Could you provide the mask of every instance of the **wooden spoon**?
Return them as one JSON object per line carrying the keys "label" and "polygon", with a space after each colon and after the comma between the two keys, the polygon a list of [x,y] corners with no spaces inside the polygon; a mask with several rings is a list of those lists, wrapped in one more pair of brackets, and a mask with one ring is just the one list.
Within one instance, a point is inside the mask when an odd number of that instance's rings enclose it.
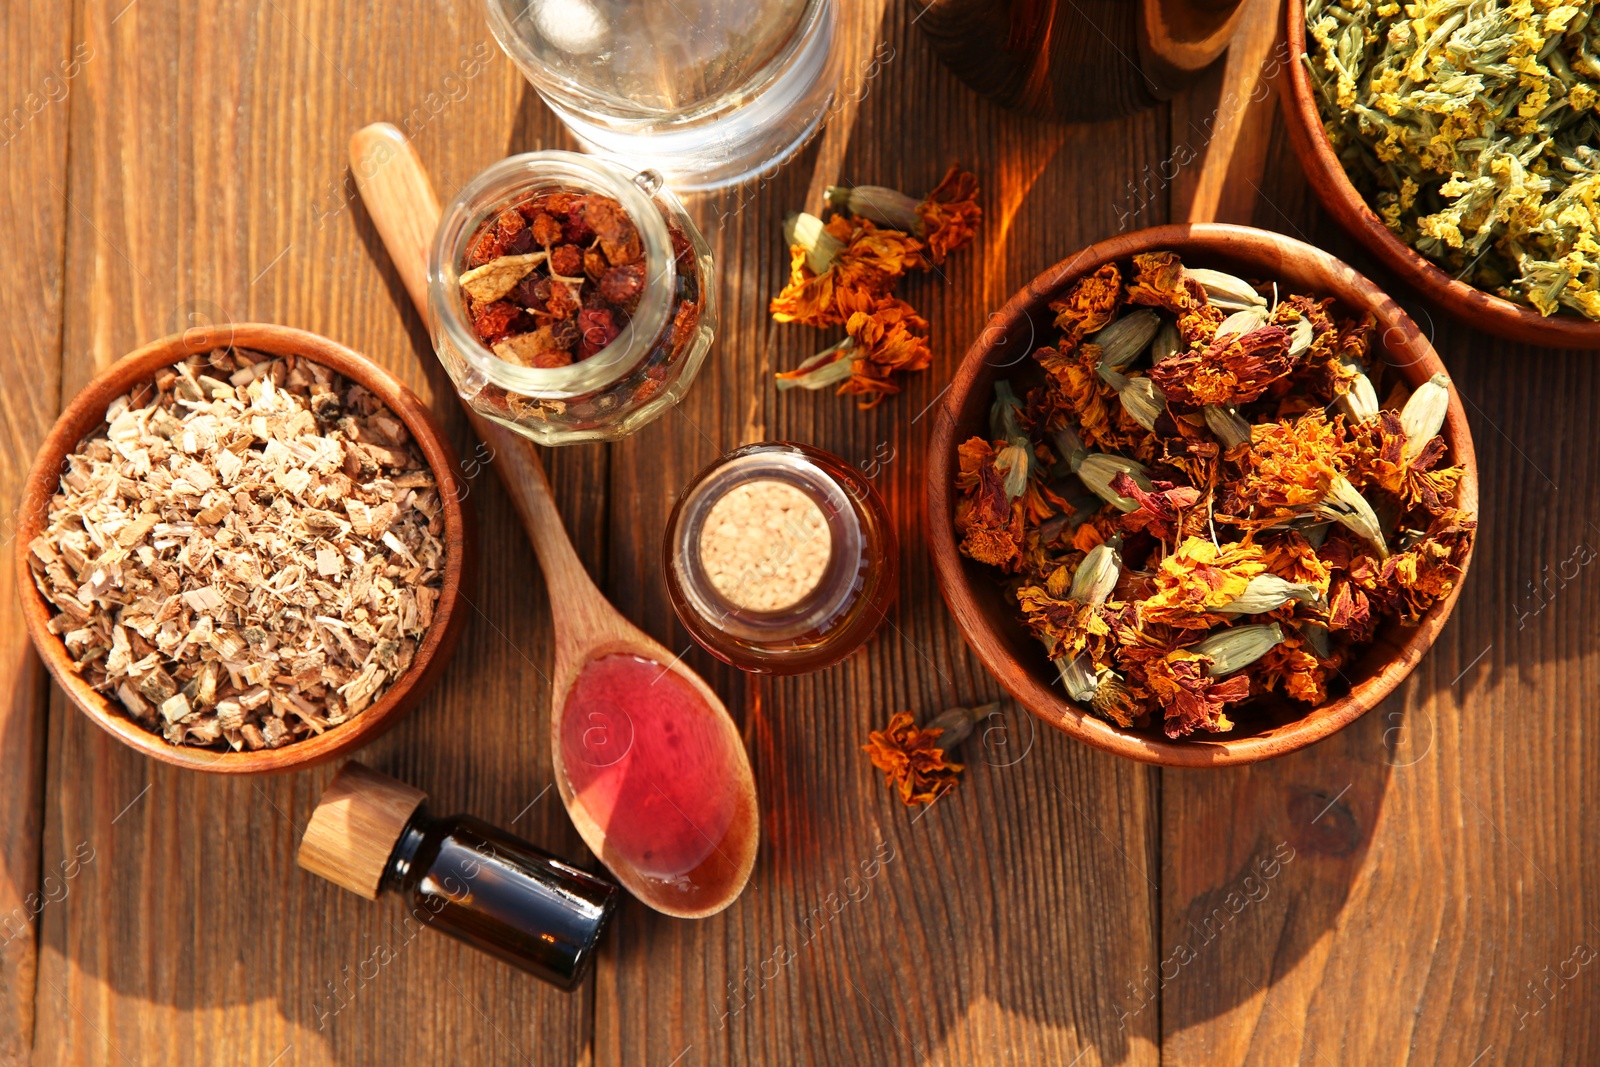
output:
{"label": "wooden spoon", "polygon": [[[759,818],[753,774],[739,733],[714,690],[664,647],[628,622],[606,599],[590,579],[566,535],[533,441],[478,415],[468,405],[467,412],[523,522],[545,576],[556,632],[550,727],[556,781],[569,814],[586,843],[626,888],[651,908],[673,916],[696,918],[714,914],[732,903],[748,882],[759,843]],[[350,141],[351,168],[365,205],[419,313],[427,320],[427,258],[442,211],[421,161],[400,130],[385,122],[359,129]],[[566,707],[581,674],[583,706]]]}

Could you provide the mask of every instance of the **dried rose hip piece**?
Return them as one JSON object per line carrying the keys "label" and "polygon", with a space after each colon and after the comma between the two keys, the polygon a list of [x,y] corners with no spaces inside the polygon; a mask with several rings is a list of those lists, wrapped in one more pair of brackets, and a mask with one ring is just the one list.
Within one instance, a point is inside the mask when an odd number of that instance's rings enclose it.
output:
{"label": "dried rose hip piece", "polygon": [[578,327],[580,334],[579,359],[587,358],[611,343],[621,331],[614,319],[612,312],[607,309],[584,309],[578,313]]}
{"label": "dried rose hip piece", "polygon": [[604,299],[614,304],[625,304],[637,298],[644,288],[644,269],[641,263],[633,263],[610,268],[599,280],[599,291]]}
{"label": "dried rose hip piece", "polygon": [[462,276],[462,298],[477,335],[502,360],[526,367],[553,367],[592,357],[616,339],[627,326],[646,286],[645,257],[640,231],[618,201],[602,194],[540,193],[484,221],[469,240],[467,261]]}

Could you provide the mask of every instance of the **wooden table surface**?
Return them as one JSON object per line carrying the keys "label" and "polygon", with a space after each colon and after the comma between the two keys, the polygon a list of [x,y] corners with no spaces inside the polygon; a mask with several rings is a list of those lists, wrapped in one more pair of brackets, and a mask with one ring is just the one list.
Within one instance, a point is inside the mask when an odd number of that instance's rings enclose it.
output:
{"label": "wooden table surface", "polygon": [[[997,109],[947,74],[916,27],[910,0],[845,3],[846,101],[823,137],[765,183],[693,201],[719,260],[723,326],[712,355],[684,404],[625,442],[548,453],[561,510],[591,573],[623,612],[706,674],[740,722],[760,786],[763,841],[752,884],[736,905],[709,921],[674,921],[626,901],[589,982],[568,996],[432,932],[407,939],[397,898],[369,903],[299,871],[293,858],[301,828],[333,769],[232,782],[154,764],[117,745],[50,687],[20,627],[10,546],[0,556],[0,791],[0,1060],[54,1064],[1117,1064],[1571,1064],[1600,1062],[1600,881],[1590,817],[1599,807],[1596,632],[1597,359],[1475,337],[1399,291],[1450,367],[1469,412],[1484,482],[1481,540],[1464,596],[1432,653],[1386,705],[1308,752],[1243,770],[1160,772],[1055,736],[1015,707],[969,751],[960,789],[924,813],[902,808],[858,748],[897,709],[923,715],[1000,696],[941,604],[927,558],[921,507],[928,410],[989,311],[1043,267],[1121,229],[1207,216],[1307,235],[1384,281],[1374,264],[1319,219],[1259,79],[1273,42],[1275,0],[1261,0],[1231,58],[1171,104],[1101,125],[1057,126]],[[264,320],[314,330],[378,359],[430,400],[463,456],[474,452],[463,417],[347,175],[344,144],[355,127],[384,118],[410,129],[444,196],[503,154],[571,142],[491,40],[473,0],[9,0],[0,29],[0,246],[14,271],[0,298],[10,341],[0,354],[0,498],[15,501],[29,461],[57,411],[94,372],[143,342],[193,325]],[[869,467],[895,514],[904,557],[900,603],[874,643],[836,668],[796,680],[746,680],[692,646],[669,609],[658,569],[660,534],[678,488],[726,448],[771,437],[808,441]],[[469,470],[483,560],[461,649],[427,701],[361,758],[429,791],[439,809],[477,813],[558,853],[591,863],[554,793],[543,721],[552,630],[540,573],[490,466]],[[979,172],[988,214],[978,242],[905,292],[933,323],[935,365],[872,413],[829,395],[777,395],[771,378],[832,338],[765,315],[787,267],[778,222],[831,180],[928,189],[955,158]]]}

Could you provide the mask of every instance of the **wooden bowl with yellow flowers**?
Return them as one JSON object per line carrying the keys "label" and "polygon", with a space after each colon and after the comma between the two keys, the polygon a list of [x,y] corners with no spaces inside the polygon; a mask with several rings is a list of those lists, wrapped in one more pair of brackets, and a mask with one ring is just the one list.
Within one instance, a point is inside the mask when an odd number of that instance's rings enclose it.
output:
{"label": "wooden bowl with yellow flowers", "polygon": [[[1454,318],[1508,340],[1564,348],[1600,348],[1600,238],[1592,205],[1600,185],[1594,146],[1599,129],[1600,79],[1586,73],[1597,28],[1592,22],[1579,33],[1553,15],[1526,18],[1512,5],[1485,5],[1470,12],[1444,2],[1422,4],[1423,16],[1413,21],[1413,6],[1339,8],[1335,19],[1326,0],[1287,0],[1289,65],[1282,84],[1287,131],[1309,183],[1330,215],[1401,279]],[[1410,72],[1424,38],[1443,28],[1450,40],[1428,44],[1425,77]],[[1454,64],[1482,53],[1497,56],[1461,72]],[[1357,187],[1357,181],[1401,230],[1396,233]],[[1398,142],[1393,150],[1372,145],[1391,136]],[[1568,19],[1579,16],[1580,7],[1562,9]],[[1308,10],[1314,31],[1308,47]]]}
{"label": "wooden bowl with yellow flowers", "polygon": [[1388,696],[1430,648],[1459,595],[1475,537],[1478,487],[1472,442],[1462,407],[1430,342],[1397,304],[1347,264],[1299,240],[1247,227],[1208,224],[1152,228],[1098,243],[1046,270],[1002,308],[967,352],[936,420],[929,451],[929,538],[941,590],[969,644],[1006,689],[1039,717],[1076,738],[1131,759],[1176,766],[1216,766],[1257,761],[1300,749],[1342,728]]}

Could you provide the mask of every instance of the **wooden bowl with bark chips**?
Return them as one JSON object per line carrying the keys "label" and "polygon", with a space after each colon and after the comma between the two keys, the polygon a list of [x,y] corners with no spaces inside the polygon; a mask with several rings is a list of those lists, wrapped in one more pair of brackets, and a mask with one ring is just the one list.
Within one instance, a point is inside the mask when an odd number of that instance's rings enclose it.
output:
{"label": "wooden bowl with bark chips", "polygon": [[[1352,268],[1325,252],[1283,235],[1239,226],[1207,224],[1163,226],[1117,237],[1090,247],[1043,272],[996,313],[964,357],[938,415],[929,446],[928,523],[931,551],[942,592],[968,643],[1007,690],[1044,721],[1089,744],[1132,759],[1163,765],[1209,767],[1253,762],[1296,751],[1341,729],[1386,698],[1425,654],[1446,621],[1458,597],[1470,555],[1478,503],[1477,475],[1470,433],[1459,399],[1442,374],[1445,368],[1426,337],[1395,302]],[[1183,705],[1183,697],[1146,705],[1148,726],[1123,727],[1069,697],[1064,676],[1025,623],[1022,608],[1000,569],[972,559],[959,548],[967,536],[956,528],[957,505],[967,498],[956,482],[961,472],[961,446],[975,437],[992,440],[991,405],[996,397],[996,382],[1007,381],[1019,399],[1046,383],[1046,371],[1034,355],[1041,347],[1059,345],[1063,332],[1051,303],[1088,290],[1075,285],[1081,280],[1105,276],[1101,269],[1115,263],[1122,269],[1123,301],[1134,278],[1135,254],[1174,252],[1185,270],[1178,284],[1200,291],[1199,279],[1186,273],[1197,268],[1246,280],[1246,299],[1238,302],[1243,311],[1251,301],[1250,286],[1262,300],[1261,310],[1275,314],[1273,281],[1286,305],[1291,294],[1334,299],[1332,318],[1335,323],[1359,323],[1369,314],[1373,317],[1366,377],[1363,390],[1353,389],[1328,406],[1328,416],[1317,403],[1300,412],[1286,412],[1269,391],[1256,402],[1223,408],[1235,416],[1231,448],[1223,439],[1228,426],[1211,429],[1211,406],[1188,414],[1191,430],[1179,440],[1198,449],[1214,446],[1213,454],[1234,457],[1220,460],[1218,484],[1227,482],[1247,461],[1254,472],[1262,447],[1259,423],[1313,426],[1321,433],[1348,422],[1365,434],[1360,440],[1378,440],[1378,429],[1397,430],[1402,414],[1418,440],[1430,442],[1429,468],[1454,468],[1449,496],[1430,499],[1445,515],[1426,531],[1380,525],[1377,529],[1387,542],[1382,559],[1398,568],[1432,544],[1449,544],[1454,551],[1444,556],[1449,569],[1430,572],[1449,575],[1452,580],[1433,586],[1431,599],[1407,602],[1414,617],[1407,624],[1396,615],[1379,614],[1374,598],[1369,618],[1378,620],[1370,645],[1352,642],[1337,669],[1324,669],[1321,703],[1294,701],[1275,690],[1262,694],[1251,666],[1227,669],[1221,659],[1199,664],[1204,677],[1192,683],[1201,688],[1250,677],[1249,695],[1227,704],[1223,718],[1233,725],[1223,733],[1199,729],[1174,739],[1162,728],[1172,726]],[[1155,526],[1142,527],[1132,520],[1152,514],[1130,498],[1117,502],[1089,486],[1089,475],[1112,454],[1105,448],[1099,460],[1088,460],[1099,446],[1077,452],[1076,468],[1052,451],[1042,476],[1055,492],[1089,518],[1086,525],[1116,527],[1113,544],[1128,555],[1116,557],[1111,593],[1080,594],[1077,570],[1091,571],[1086,588],[1095,584],[1092,568],[1082,567],[1070,571],[1071,590],[1057,590],[1062,597],[1084,595],[1089,603],[1104,604],[1108,611],[1128,611],[1137,605],[1141,627],[1147,625],[1145,596],[1162,580],[1161,566],[1183,561],[1179,543],[1194,552],[1209,553],[1215,545],[1219,554],[1250,544],[1308,544],[1319,557],[1338,553],[1341,545],[1362,545],[1343,556],[1352,572],[1342,579],[1339,569],[1324,570],[1326,594],[1315,595],[1303,584],[1294,589],[1307,595],[1262,604],[1263,615],[1230,614],[1213,623],[1210,636],[1241,628],[1271,634],[1283,645],[1285,637],[1298,641],[1270,654],[1285,657],[1290,648],[1315,648],[1310,632],[1317,617],[1332,619],[1343,598],[1354,595],[1354,569],[1367,552],[1376,557],[1379,551],[1350,532],[1361,520],[1353,513],[1335,521],[1316,509],[1335,497],[1316,498],[1303,517],[1292,520],[1292,527],[1261,525],[1246,539],[1239,528],[1214,519],[1221,507],[1205,512],[1212,517],[1189,525],[1181,508],[1170,526],[1174,533],[1152,536]],[[1145,384],[1173,379],[1146,376],[1163,336],[1169,336],[1166,361],[1177,351],[1190,360],[1197,350],[1184,350],[1175,324],[1155,333],[1153,341],[1136,340],[1137,354],[1111,374],[1119,382],[1143,377]],[[1159,414],[1137,418],[1126,387],[1109,393],[1108,415],[1119,420],[1125,414],[1109,405],[1125,408],[1127,417],[1120,425],[1131,430],[1129,440],[1144,440],[1139,424],[1150,420],[1163,437],[1173,430],[1178,415],[1163,392]],[[1088,381],[1099,380],[1101,363],[1113,350],[1108,335],[1083,330],[1075,353],[1095,344],[1103,345],[1089,361]],[[1094,548],[1073,549],[1078,528],[1051,533],[1051,546],[1061,546],[1067,565],[1092,557]],[[1094,703],[1101,703],[1105,675],[1090,664],[1088,690]],[[1339,651],[1347,643],[1337,634],[1322,624],[1321,648]],[[1153,479],[1168,478],[1174,468],[1157,462],[1142,472]],[[1319,349],[1285,346],[1288,351],[1299,349],[1296,366],[1306,367]],[[1116,312],[1117,317],[1146,310],[1140,303],[1123,303]],[[1214,297],[1219,319],[1237,313],[1226,308],[1227,296]],[[1165,650],[1161,670],[1171,672],[1170,663],[1188,655]],[[1345,410],[1363,394],[1366,398],[1359,420]],[[1365,485],[1367,467],[1351,466],[1347,473]],[[1052,435],[1050,448],[1072,448],[1072,440]],[[1435,530],[1457,530],[1453,540],[1434,541]],[[1384,506],[1382,492],[1370,487],[1363,491]],[[1225,322],[1215,327],[1225,337],[1234,331]],[[1336,591],[1335,583],[1343,581],[1351,591]],[[1020,493],[1009,497],[1018,504],[1028,499]],[[1410,396],[1421,396],[1424,402],[1409,405]],[[1264,576],[1266,581],[1279,581],[1275,571]],[[1227,602],[1236,613],[1242,599]],[[1261,669],[1269,662],[1258,649]],[[1412,510],[1396,511],[1403,519],[1412,515]],[[1193,640],[1171,641],[1174,649]],[[1085,544],[1100,534],[1092,528]],[[1170,481],[1153,485],[1158,493]],[[1134,684],[1131,670],[1122,680]],[[1223,276],[1208,273],[1208,283]],[[1348,625],[1348,614],[1337,625]],[[1373,561],[1380,574],[1384,565]],[[1285,386],[1296,379],[1280,379]]]}
{"label": "wooden bowl with bark chips", "polygon": [[241,324],[165,337],[130,353],[94,378],[63,412],[39,452],[24,488],[15,538],[18,589],[31,639],[58,683],[92,721],[141,753],[177,766],[226,774],[279,773],[333,759],[367,743],[417,703],[453,653],[464,619],[461,589],[469,563],[470,517],[457,479],[457,458],[419,397],[368,358],[318,335],[275,325]]}
{"label": "wooden bowl with bark chips", "polygon": [[1397,276],[1448,315],[1472,327],[1512,341],[1568,349],[1600,349],[1600,321],[1563,309],[1549,316],[1458,279],[1406,243],[1388,227],[1355,187],[1328,138],[1307,64],[1306,0],[1289,0],[1285,5],[1289,59],[1286,77],[1281,80],[1285,120],[1290,141],[1310,185],[1323,206],[1338,223]]}

